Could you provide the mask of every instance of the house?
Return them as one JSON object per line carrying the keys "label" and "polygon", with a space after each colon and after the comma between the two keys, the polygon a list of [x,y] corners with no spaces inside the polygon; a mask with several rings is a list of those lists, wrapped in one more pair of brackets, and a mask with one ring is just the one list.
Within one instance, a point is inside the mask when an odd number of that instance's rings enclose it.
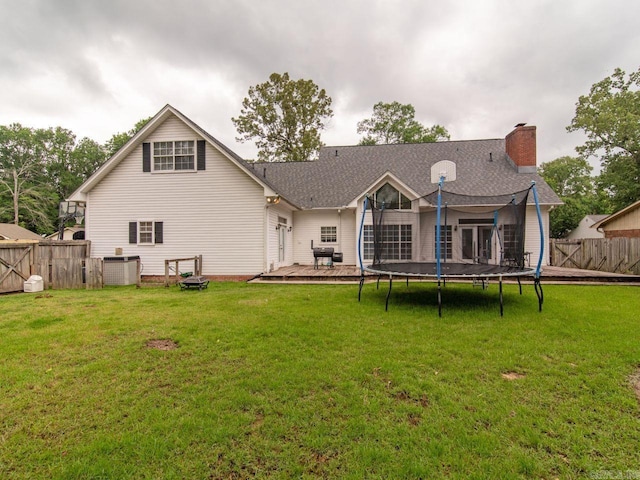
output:
{"label": "house", "polygon": [[[68,240],[72,239],[75,240],[84,240],[84,228],[80,226],[73,226],[69,227],[65,227],[63,234],[63,239]],[[48,239],[55,240],[59,240],[59,233],[58,231],[52,234],[51,234],[46,237]]]}
{"label": "house", "polygon": [[40,240],[43,238],[37,234],[18,225],[5,223],[0,223],[0,240]]}
{"label": "house", "polygon": [[572,240],[594,238],[604,238],[604,234],[596,229],[592,228],[593,225],[609,216],[607,215],[587,215],[581,219],[577,227],[570,232],[565,238]]}
{"label": "house", "polygon": [[591,228],[599,232],[603,232],[605,238],[614,238],[618,237],[635,238],[640,238],[640,200],[602,219],[594,224]]}
{"label": "house", "polygon": [[[470,141],[452,141],[436,143],[368,146],[322,147],[317,161],[286,163],[252,163],[244,160],[173,107],[167,105],[67,199],[86,204],[85,229],[94,256],[113,256],[114,252],[141,257],[144,275],[163,275],[165,260],[203,255],[203,275],[248,277],[292,264],[314,264],[312,246],[329,246],[342,253],[344,264],[357,265],[359,221],[367,194],[376,192],[398,197],[399,202],[416,199],[433,191],[443,170],[449,172],[446,190],[473,195],[508,193],[528,188],[534,180],[538,189],[546,239],[548,243],[548,213],[560,200],[536,172],[536,127],[520,124],[505,138]],[[525,249],[535,258],[540,250],[540,239],[534,205],[530,202]],[[475,226],[474,237],[481,234],[481,226]]]}

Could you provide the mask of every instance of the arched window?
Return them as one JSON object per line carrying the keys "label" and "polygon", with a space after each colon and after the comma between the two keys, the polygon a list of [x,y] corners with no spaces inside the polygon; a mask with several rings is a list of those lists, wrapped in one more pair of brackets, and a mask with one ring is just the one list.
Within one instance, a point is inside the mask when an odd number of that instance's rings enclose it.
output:
{"label": "arched window", "polygon": [[374,193],[376,202],[379,206],[384,203],[384,209],[411,209],[411,200],[388,183],[386,183]]}

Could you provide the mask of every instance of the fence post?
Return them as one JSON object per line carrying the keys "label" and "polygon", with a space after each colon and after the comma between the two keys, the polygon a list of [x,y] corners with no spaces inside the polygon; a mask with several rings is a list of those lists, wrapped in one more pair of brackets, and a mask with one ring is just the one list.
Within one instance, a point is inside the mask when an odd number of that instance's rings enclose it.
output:
{"label": "fence post", "polygon": [[163,286],[168,287],[169,287],[169,260],[165,260],[165,285]]}

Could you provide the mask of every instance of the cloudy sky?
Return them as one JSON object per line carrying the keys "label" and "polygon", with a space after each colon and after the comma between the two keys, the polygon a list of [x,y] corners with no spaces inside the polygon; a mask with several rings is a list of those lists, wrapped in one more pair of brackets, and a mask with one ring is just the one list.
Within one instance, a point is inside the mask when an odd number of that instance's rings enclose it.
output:
{"label": "cloudy sky", "polygon": [[618,67],[629,73],[640,67],[640,3],[636,0],[437,0],[315,0],[0,0],[0,125],[18,122],[30,127],[61,126],[103,143],[114,133],[129,130],[139,119],[154,115],[168,102],[239,154],[252,159],[256,153],[253,143],[238,144],[231,117],[237,116],[249,87],[265,81],[272,72],[288,72],[292,78],[312,79],[333,98],[334,116],[321,138],[328,146],[357,144],[356,122],[370,116],[374,103],[397,101],[414,105],[417,119],[426,125],[442,124],[455,140],[504,137],[517,122],[538,126],[538,163],[575,153],[574,148],[584,140],[580,133],[566,133],[579,96]]}

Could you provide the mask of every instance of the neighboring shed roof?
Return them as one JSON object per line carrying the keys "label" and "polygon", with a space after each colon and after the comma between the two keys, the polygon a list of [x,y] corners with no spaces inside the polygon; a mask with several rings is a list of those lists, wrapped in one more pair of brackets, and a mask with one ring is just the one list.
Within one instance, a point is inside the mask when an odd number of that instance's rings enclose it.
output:
{"label": "neighboring shed roof", "polygon": [[639,208],[640,208],[640,200],[608,216],[594,224],[591,228],[599,228],[603,227],[609,223],[630,213]]}
{"label": "neighboring shed roof", "polygon": [[594,223],[598,222],[608,217],[610,215],[602,214],[594,214],[590,215],[586,215],[585,218]]}
{"label": "neighboring shed roof", "polygon": [[37,234],[18,225],[4,223],[0,223],[0,240],[40,240],[43,238]]}
{"label": "neighboring shed roof", "polygon": [[318,161],[302,162],[246,163],[257,175],[272,184],[277,192],[302,208],[334,208],[348,205],[385,174],[389,172],[422,197],[438,188],[431,178],[431,167],[442,159],[456,163],[457,179],[444,185],[447,191],[469,195],[493,195],[510,193],[526,189],[535,180],[541,204],[557,205],[563,203],[537,173],[518,173],[513,163],[505,152],[505,139],[453,141],[431,143],[360,146],[334,146],[321,148]]}

